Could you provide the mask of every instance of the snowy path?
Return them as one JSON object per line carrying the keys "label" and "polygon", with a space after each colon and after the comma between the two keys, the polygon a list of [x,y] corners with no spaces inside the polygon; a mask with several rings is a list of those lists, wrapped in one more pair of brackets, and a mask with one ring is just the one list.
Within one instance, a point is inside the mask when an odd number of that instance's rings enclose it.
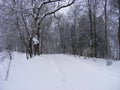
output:
{"label": "snowy path", "polygon": [[11,67],[10,75],[8,80],[7,85],[5,88],[5,90],[69,90],[65,85],[63,78],[62,79],[61,75],[57,69],[57,68],[54,63],[50,60],[45,58],[40,58],[40,60],[36,60],[38,59],[36,57],[33,62],[33,60],[29,61],[23,60],[17,60],[17,62],[15,61],[12,62]]}
{"label": "snowy path", "polygon": [[[62,57],[60,56],[54,56],[54,60],[59,66],[62,71],[69,81],[70,84],[71,82],[71,88],[72,86],[73,90],[120,90],[120,84],[119,86],[120,80],[119,82],[120,78],[120,71],[119,72],[111,71],[110,70],[111,67],[107,67],[107,66],[100,67],[93,62],[94,63],[87,61],[80,60],[76,60],[72,57],[66,57],[66,60],[64,56],[64,59],[58,60],[59,57]],[[120,67],[118,68],[120,69]]]}
{"label": "snowy path", "polygon": [[83,58],[76,58],[72,56],[66,55],[43,55],[39,57],[38,56],[33,58],[34,59],[27,60],[26,61],[25,56],[26,55],[22,54],[15,53],[14,56],[13,60],[11,64],[10,72],[8,80],[4,84],[4,89],[0,89],[1,90],[120,90],[120,84],[119,86],[120,80],[120,62],[116,63],[118,62],[112,63],[114,64],[108,67],[107,65],[106,67],[104,61],[101,60],[100,63],[98,60],[98,63],[88,59],[87,60]]}

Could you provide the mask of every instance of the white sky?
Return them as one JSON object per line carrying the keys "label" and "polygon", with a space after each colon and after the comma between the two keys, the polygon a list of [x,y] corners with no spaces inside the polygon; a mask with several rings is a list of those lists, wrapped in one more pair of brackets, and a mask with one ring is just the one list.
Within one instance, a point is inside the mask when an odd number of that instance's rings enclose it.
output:
{"label": "white sky", "polygon": [[[65,8],[62,8],[59,12],[59,13],[66,14],[67,14],[67,12],[70,8],[72,5]],[[66,2],[67,4],[69,0],[66,0]],[[71,0],[71,1],[72,1],[73,0]]]}
{"label": "white sky", "polygon": [[70,5],[69,7],[63,8],[59,11],[59,13],[66,14],[68,13],[66,12],[70,9]]}

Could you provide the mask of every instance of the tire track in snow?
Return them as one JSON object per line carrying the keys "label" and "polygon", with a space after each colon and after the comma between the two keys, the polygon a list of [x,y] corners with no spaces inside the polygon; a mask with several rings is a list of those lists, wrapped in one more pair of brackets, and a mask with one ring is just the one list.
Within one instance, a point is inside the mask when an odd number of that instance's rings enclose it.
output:
{"label": "tire track in snow", "polygon": [[63,82],[67,88],[69,90],[74,90],[74,89],[68,79],[65,74],[61,69],[57,62],[53,59],[49,59],[56,65],[56,67],[58,70],[63,80]]}

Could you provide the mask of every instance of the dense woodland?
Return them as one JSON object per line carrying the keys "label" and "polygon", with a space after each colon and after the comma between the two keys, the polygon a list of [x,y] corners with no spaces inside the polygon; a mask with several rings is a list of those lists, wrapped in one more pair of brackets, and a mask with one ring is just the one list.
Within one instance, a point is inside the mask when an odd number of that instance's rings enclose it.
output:
{"label": "dense woodland", "polygon": [[33,57],[33,54],[35,51],[32,40],[35,35],[39,36],[37,38],[39,41],[38,54],[70,54],[84,56],[102,58],[109,58],[113,59],[118,60],[120,59],[120,0],[2,0],[0,3],[0,51],[2,51],[8,49],[12,51],[26,52],[30,57]]}

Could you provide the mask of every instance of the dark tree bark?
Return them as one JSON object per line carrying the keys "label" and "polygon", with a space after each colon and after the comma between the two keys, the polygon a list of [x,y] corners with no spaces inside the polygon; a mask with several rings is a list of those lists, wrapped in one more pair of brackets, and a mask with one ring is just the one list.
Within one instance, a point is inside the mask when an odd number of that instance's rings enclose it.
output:
{"label": "dark tree bark", "polygon": [[119,22],[118,33],[119,45],[119,61],[120,59],[120,0],[118,0],[118,4],[119,14],[119,19],[118,17]]}
{"label": "dark tree bark", "polygon": [[91,0],[88,0],[88,4],[89,16],[90,29],[90,51],[91,49],[90,53],[91,51],[90,56],[93,57],[93,24],[92,13],[91,4]]}
{"label": "dark tree bark", "polygon": [[30,57],[31,59],[33,54],[32,47],[32,37],[30,37],[29,44],[29,51]]}
{"label": "dark tree bark", "polygon": [[34,45],[34,55],[39,55],[39,44],[35,44],[37,45]]}
{"label": "dark tree bark", "polygon": [[96,15],[94,15],[94,57],[97,57],[97,40],[96,27]]}
{"label": "dark tree bark", "polygon": [[108,37],[107,24],[107,0],[105,0],[104,11],[105,15],[104,13],[105,17],[104,15],[105,21],[105,57],[108,58]]}
{"label": "dark tree bark", "polygon": [[97,39],[96,26],[96,14],[97,4],[96,0],[95,1],[93,11],[94,12],[93,15],[93,20],[94,20],[93,24],[94,36],[94,57],[97,57]]}
{"label": "dark tree bark", "polygon": [[[71,28],[71,46],[72,46],[72,54],[75,55],[77,54],[77,51],[76,51],[76,34],[75,34],[75,25],[76,23],[74,23],[74,25],[72,26],[72,28]],[[76,22],[76,21],[75,21]]]}

